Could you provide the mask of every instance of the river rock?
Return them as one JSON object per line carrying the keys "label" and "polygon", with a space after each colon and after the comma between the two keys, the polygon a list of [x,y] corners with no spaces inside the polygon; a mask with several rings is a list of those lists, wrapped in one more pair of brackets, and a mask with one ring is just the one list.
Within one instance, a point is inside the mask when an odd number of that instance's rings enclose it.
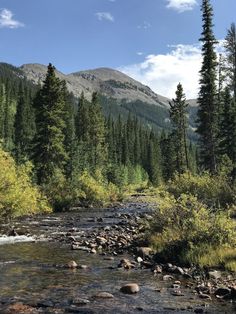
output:
{"label": "river rock", "polygon": [[173,276],[169,275],[164,275],[163,277],[163,281],[173,280],[175,278]]}
{"label": "river rock", "polygon": [[138,257],[139,256],[143,258],[148,256],[154,251],[149,247],[138,247],[137,250]]}
{"label": "river rock", "polygon": [[118,265],[119,268],[129,269],[134,268],[134,264],[129,261],[129,259],[122,259]]}
{"label": "river rock", "polygon": [[92,248],[90,251],[91,254],[96,254],[97,252],[95,248]]}
{"label": "river rock", "polygon": [[203,299],[212,300],[210,295],[202,293],[200,295],[199,293],[199,298]]}
{"label": "river rock", "polygon": [[171,294],[171,295],[176,296],[184,296],[184,294],[180,291],[182,290],[176,289],[172,291]]}
{"label": "river rock", "polygon": [[73,304],[78,305],[85,305],[91,302],[87,299],[80,298],[76,298],[74,299],[73,300]]}
{"label": "river rock", "polygon": [[204,309],[202,308],[195,308],[194,313],[200,313],[198,314],[204,313]]}
{"label": "river rock", "polygon": [[176,267],[173,269],[173,273],[176,274],[180,275],[184,275],[185,272],[184,271],[181,267]]}
{"label": "river rock", "polygon": [[114,295],[110,293],[106,292],[98,292],[95,296],[94,294],[94,298],[109,299],[114,298]]}
{"label": "river rock", "polygon": [[78,266],[79,269],[87,270],[89,268],[88,265],[82,265],[84,264]]}
{"label": "river rock", "polygon": [[13,237],[18,236],[18,234],[14,228],[13,229],[9,231],[8,236],[15,236]]}
{"label": "river rock", "polygon": [[75,261],[71,260],[73,261],[69,261],[65,266],[68,268],[69,268],[73,269],[71,268],[77,268],[78,266],[78,265]]}
{"label": "river rock", "polygon": [[121,287],[120,291],[123,293],[128,294],[135,294],[139,292],[140,288],[139,288],[138,284],[134,283],[131,283],[127,284]]}
{"label": "river rock", "polygon": [[139,263],[143,262],[143,260],[139,255],[137,258],[137,262]]}
{"label": "river rock", "polygon": [[148,261],[143,261],[142,264],[143,267],[148,268],[153,268],[153,263]]}
{"label": "river rock", "polygon": [[105,255],[104,260],[111,261],[115,260],[114,259],[114,257],[110,256],[106,256]]}
{"label": "river rock", "polygon": [[96,237],[96,241],[99,245],[103,245],[107,243],[107,239],[103,237],[98,236]]}
{"label": "river rock", "polygon": [[162,266],[158,265],[156,265],[153,270],[154,273],[157,274],[161,274],[162,272]]}
{"label": "river rock", "polygon": [[218,287],[220,288],[216,289],[215,294],[216,298],[217,296],[219,297],[223,297],[227,295],[231,295],[231,289],[226,287]]}
{"label": "river rock", "polygon": [[28,305],[26,305],[20,302],[19,302],[17,303],[16,303],[9,305],[6,309],[4,313],[7,314],[16,314],[20,313],[35,314],[40,312],[35,308]]}
{"label": "river rock", "polygon": [[216,280],[221,278],[221,276],[222,276],[220,271],[214,270],[215,271],[210,271],[208,272],[209,278],[214,279]]}

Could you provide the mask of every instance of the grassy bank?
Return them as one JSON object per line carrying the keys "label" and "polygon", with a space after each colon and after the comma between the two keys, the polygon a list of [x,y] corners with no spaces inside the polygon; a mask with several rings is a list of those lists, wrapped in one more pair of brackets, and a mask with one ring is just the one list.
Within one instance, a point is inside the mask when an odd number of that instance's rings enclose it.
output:
{"label": "grassy bank", "polygon": [[157,189],[152,189],[149,193],[149,201],[154,204],[155,210],[152,221],[148,222],[146,228],[146,236],[150,243],[157,253],[157,256],[164,261],[172,261],[186,265],[195,264],[201,267],[219,267],[236,272],[236,221],[231,218],[235,205],[234,197],[235,189],[227,180],[224,176],[209,176],[206,172],[202,176],[192,175],[188,173],[181,176],[177,176],[173,180]]}

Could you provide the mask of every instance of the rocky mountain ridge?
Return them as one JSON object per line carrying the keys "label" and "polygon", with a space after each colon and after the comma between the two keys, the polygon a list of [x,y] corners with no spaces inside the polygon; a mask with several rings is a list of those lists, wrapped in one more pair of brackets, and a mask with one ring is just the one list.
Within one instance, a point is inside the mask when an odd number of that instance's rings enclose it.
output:
{"label": "rocky mountain ridge", "polygon": [[[66,75],[59,71],[56,71],[58,77],[66,81],[68,89],[78,98],[82,91],[84,92],[86,98],[90,99],[93,92],[97,91],[105,96],[119,100],[125,99],[129,102],[136,101],[138,100],[144,103],[160,106],[165,108],[168,107],[169,99],[154,92],[148,87],[119,71],[108,68],[99,68],[97,69],[77,72]],[[47,67],[40,64],[25,64],[20,67],[27,79],[37,84],[42,82],[46,76]]]}

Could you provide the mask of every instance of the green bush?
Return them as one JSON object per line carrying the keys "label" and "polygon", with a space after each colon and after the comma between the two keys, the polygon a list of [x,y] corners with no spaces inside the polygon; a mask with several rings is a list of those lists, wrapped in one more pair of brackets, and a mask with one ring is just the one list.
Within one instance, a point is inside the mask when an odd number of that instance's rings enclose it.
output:
{"label": "green bush", "polygon": [[189,194],[194,195],[197,199],[201,201],[208,206],[216,208],[221,207],[225,207],[231,204],[235,201],[234,191],[231,186],[226,176],[221,174],[222,175],[211,176],[206,172],[200,175],[194,175],[189,173],[185,173],[180,176],[176,175],[173,180],[169,181],[166,187],[167,191],[173,194],[177,198],[182,194]]}
{"label": "green bush", "polygon": [[[201,255],[197,254],[198,249],[204,246],[210,247],[213,249],[221,248],[223,246],[234,247],[236,243],[236,222],[229,217],[229,211],[219,211],[213,212],[204,204],[198,200],[195,196],[183,194],[176,198],[175,196],[167,192],[160,192],[158,196],[158,206],[155,212],[153,219],[149,227],[149,237],[152,245],[163,259],[169,260],[169,259],[184,263],[190,263],[194,262],[199,263]],[[207,254],[206,250],[200,254]],[[192,256],[195,256],[195,260],[193,260]]]}
{"label": "green bush", "polygon": [[30,178],[32,169],[32,165],[30,163],[24,164],[26,165],[17,166],[15,162],[11,156],[0,148],[0,218],[5,219],[10,219],[19,216],[28,214],[32,214],[42,212],[50,212],[51,210],[46,199],[39,190],[37,186],[33,185]]}
{"label": "green bush", "polygon": [[84,171],[80,177],[78,179],[78,189],[79,187],[80,194],[79,198],[81,203],[86,206],[88,205],[95,206],[101,206],[107,203],[114,201],[118,198],[119,193],[118,189],[115,185],[111,183],[107,183],[104,179],[101,173],[98,171],[95,172],[94,176],[90,175],[87,171]]}
{"label": "green bush", "polygon": [[73,186],[72,181],[66,179],[65,175],[64,175],[60,169],[55,169],[54,173],[48,180],[46,184],[42,185],[42,188],[54,210],[57,211],[67,210],[75,204],[79,197],[79,193],[77,188]]}

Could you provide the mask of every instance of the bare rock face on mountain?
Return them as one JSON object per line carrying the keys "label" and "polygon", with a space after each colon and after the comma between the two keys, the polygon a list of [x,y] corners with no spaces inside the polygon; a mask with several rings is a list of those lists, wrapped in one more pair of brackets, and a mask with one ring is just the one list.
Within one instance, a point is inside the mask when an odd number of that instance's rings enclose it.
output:
{"label": "bare rock face on mountain", "polygon": [[[144,103],[160,106],[165,108],[168,107],[168,98],[158,95],[148,87],[133,79],[119,71],[108,68],[97,68],[99,69],[76,72],[66,75],[58,71],[56,71],[57,76],[67,82],[67,86],[70,92],[73,92],[74,95],[78,97],[83,90],[86,98],[90,99],[93,92],[97,91],[106,96],[120,100],[124,99],[128,102],[139,100]],[[46,76],[47,67],[39,64],[26,64],[20,67],[27,79],[37,84],[42,82]]]}

